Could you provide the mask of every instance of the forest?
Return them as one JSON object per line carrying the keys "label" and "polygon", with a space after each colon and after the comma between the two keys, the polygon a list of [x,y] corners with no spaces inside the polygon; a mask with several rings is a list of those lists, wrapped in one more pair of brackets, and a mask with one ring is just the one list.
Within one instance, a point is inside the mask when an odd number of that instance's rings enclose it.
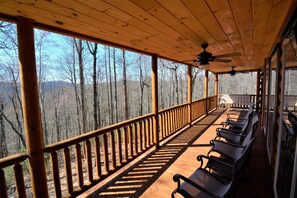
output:
{"label": "forest", "polygon": [[[50,144],[119,122],[151,113],[151,60],[149,56],[109,46],[35,29],[35,45],[37,70],[43,134],[45,146]],[[0,146],[0,158],[17,153],[26,153],[26,148],[23,121],[19,74],[16,25],[6,22],[0,22]],[[163,59],[158,59],[158,70],[159,110],[167,108],[175,105],[187,103],[187,66]],[[256,80],[256,72],[236,74],[236,78],[229,75],[219,75],[219,93],[255,94]],[[193,101],[203,97],[204,71],[193,67],[192,71]],[[209,79],[209,96],[214,95],[214,75],[210,72]]]}

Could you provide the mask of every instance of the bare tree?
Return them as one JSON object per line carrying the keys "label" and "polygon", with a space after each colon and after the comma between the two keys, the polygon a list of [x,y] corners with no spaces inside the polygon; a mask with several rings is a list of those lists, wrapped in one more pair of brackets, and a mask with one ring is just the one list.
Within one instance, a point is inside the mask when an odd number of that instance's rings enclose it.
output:
{"label": "bare tree", "polygon": [[39,33],[35,40],[35,49],[36,49],[38,68],[37,66],[38,72],[39,94],[40,97],[42,121],[42,125],[44,136],[45,143],[46,145],[49,143],[48,138],[47,120],[46,116],[45,99],[45,79],[46,73],[45,75],[46,70],[44,62],[44,59],[47,59],[47,54],[45,54],[43,49],[46,44],[47,48],[49,44],[47,41],[47,37],[49,33],[50,32],[42,31],[37,32]]}
{"label": "bare tree", "polygon": [[125,50],[122,50],[122,56],[123,72],[123,81],[124,97],[124,102],[125,116],[125,120],[128,120],[129,118],[129,113],[128,100],[127,83],[127,68],[125,54]]}
{"label": "bare tree", "polygon": [[79,71],[80,83],[81,102],[82,120],[82,128],[83,132],[80,131],[80,134],[88,132],[87,131],[87,118],[86,111],[87,111],[85,95],[84,69],[83,62],[83,46],[82,41],[81,39],[77,40],[75,38],[74,41],[75,46],[78,56]]}
{"label": "bare tree", "polygon": [[97,108],[98,101],[98,97],[97,80],[97,58],[98,44],[96,43],[95,42],[93,46],[90,42],[87,42],[87,44],[89,51],[91,54],[93,58],[93,76],[92,74],[93,82],[93,113],[94,129],[98,129],[99,128],[98,117],[98,106]]}
{"label": "bare tree", "polygon": [[118,123],[119,122],[118,109],[117,91],[117,78],[116,74],[117,76],[116,69],[116,57],[115,48],[113,48],[113,63],[114,79],[114,91],[115,107],[115,113],[116,123]]}
{"label": "bare tree", "polygon": [[74,128],[79,132],[76,134],[81,134],[81,114],[80,110],[81,104],[79,96],[79,93],[77,85],[76,62],[76,51],[74,41],[72,38],[69,43],[71,47],[71,52],[64,51],[66,53],[61,56],[58,61],[59,63],[59,69],[62,70],[60,74],[63,79],[65,78],[69,80],[74,90],[75,100],[75,106],[76,116],[72,116],[72,119],[77,119],[72,123],[76,123],[77,125],[78,126]]}
{"label": "bare tree", "polygon": [[111,110],[110,105],[111,107],[110,93],[109,84],[107,84],[111,82],[109,82],[108,73],[107,58],[106,49],[107,49],[105,46],[104,50],[105,48],[104,64],[105,66],[105,70],[106,86],[107,98],[108,106],[108,110],[109,120],[108,124],[111,124],[112,123],[111,118]]}
{"label": "bare tree", "polygon": [[139,77],[140,93],[140,100],[139,102],[140,106],[139,111],[139,115],[143,115],[143,111],[144,99],[144,90],[145,86],[149,87],[149,86],[145,81],[146,79],[144,78],[142,62],[142,55],[140,55],[137,61],[138,63],[139,73]]}
{"label": "bare tree", "polygon": [[108,61],[109,77],[109,88],[110,92],[109,90],[110,96],[110,120],[113,125],[114,122],[114,113],[113,98],[112,82],[111,64],[111,54],[110,47],[108,47]]}
{"label": "bare tree", "polygon": [[[3,158],[7,156],[8,155],[8,151],[6,137],[5,124],[4,117],[2,113],[0,113],[0,158]],[[4,102],[2,96],[0,99],[0,112],[4,112]]]}

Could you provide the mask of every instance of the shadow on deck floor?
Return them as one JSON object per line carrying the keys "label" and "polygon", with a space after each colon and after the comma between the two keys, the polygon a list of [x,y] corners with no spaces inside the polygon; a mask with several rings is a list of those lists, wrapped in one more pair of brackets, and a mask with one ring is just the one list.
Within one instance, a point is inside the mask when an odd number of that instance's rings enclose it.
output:
{"label": "shadow on deck floor", "polygon": [[[225,109],[220,108],[205,117],[188,129],[182,132],[162,145],[159,150],[153,151],[136,163],[128,168],[123,172],[88,196],[93,198],[98,197],[140,197],[145,191],[149,189],[152,184],[157,181],[160,176],[190,147],[200,147],[209,146],[206,141],[205,144],[193,144],[210,126],[215,125],[215,121],[224,113]],[[253,150],[253,159],[250,165],[249,176],[246,180],[239,181],[237,190],[234,197],[273,197],[271,171],[269,167],[265,147],[265,140],[260,130],[256,134],[257,140]],[[167,191],[166,193],[160,193],[160,197],[170,197]],[[195,159],[196,155],[192,158]],[[256,195],[255,193],[259,191]]]}

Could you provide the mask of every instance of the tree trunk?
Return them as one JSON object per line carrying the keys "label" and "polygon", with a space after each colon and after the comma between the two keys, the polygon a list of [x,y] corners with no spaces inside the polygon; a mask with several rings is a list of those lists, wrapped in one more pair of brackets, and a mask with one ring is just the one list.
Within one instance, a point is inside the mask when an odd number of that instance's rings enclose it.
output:
{"label": "tree trunk", "polygon": [[176,64],[174,68],[175,69],[173,69],[175,81],[175,87],[176,101],[176,105],[180,104],[179,103],[179,99],[178,88],[178,79],[177,70],[178,66]]}
{"label": "tree trunk", "polygon": [[142,62],[141,55],[139,58],[139,75],[140,91],[140,102],[139,100],[140,107],[139,116],[143,115],[143,104],[144,100],[143,102],[144,85],[145,85],[144,82],[143,75],[142,64],[141,66]]}
{"label": "tree trunk", "polygon": [[110,100],[110,96],[109,83],[108,85],[109,81],[108,74],[107,57],[106,52],[106,47],[105,50],[105,68],[106,84],[106,91],[107,95],[108,109],[109,123],[108,121],[109,126],[112,122],[111,121],[111,115]]}
{"label": "tree trunk", "polygon": [[97,52],[98,44],[96,43],[94,43],[94,47],[93,48],[89,42],[87,42],[87,45],[89,50],[93,57],[93,76],[92,74],[93,82],[93,115],[94,127],[93,129],[95,130],[99,128],[98,120],[98,116],[97,112],[98,112],[97,108],[98,101],[97,78]]}
{"label": "tree trunk", "polygon": [[75,93],[76,107],[77,120],[78,128],[78,135],[82,134],[81,126],[80,113],[80,101],[78,92],[77,87],[76,69],[75,67],[76,63],[75,50],[75,39],[73,39],[72,54],[73,61],[72,68],[73,78],[71,80],[72,83],[74,88]]}
{"label": "tree trunk", "polygon": [[[7,156],[8,155],[8,151],[6,138],[5,125],[4,118],[2,113],[0,113],[0,158],[3,158]],[[0,99],[0,106],[1,112],[4,112],[4,106],[3,101],[4,100]]]}
{"label": "tree trunk", "polygon": [[125,120],[128,120],[129,118],[129,113],[128,102],[127,85],[127,73],[126,75],[127,69],[125,55],[125,50],[122,50],[122,56],[123,72],[123,81],[124,97],[124,102],[125,116]]}
{"label": "tree trunk", "polygon": [[83,48],[82,41],[80,38],[77,43],[76,38],[75,40],[75,44],[78,55],[79,70],[80,82],[81,101],[82,121],[82,128],[83,132],[81,133],[86,133],[87,131],[87,117],[86,112],[87,112],[85,100],[85,87],[84,76],[83,59]]}
{"label": "tree trunk", "polygon": [[117,92],[117,84],[116,69],[116,57],[115,48],[113,48],[113,60],[114,66],[113,64],[114,68],[113,66],[114,74],[114,91],[115,107],[115,115],[116,123],[120,122],[119,121],[118,112],[118,107]]}
{"label": "tree trunk", "polygon": [[58,110],[56,104],[55,105],[54,110],[55,114],[54,112],[55,116],[55,122],[56,128],[57,138],[57,142],[61,141],[61,135],[60,126],[59,119]]}
{"label": "tree trunk", "polygon": [[113,99],[112,81],[111,63],[111,56],[110,47],[108,47],[108,59],[109,59],[108,61],[109,65],[108,63],[109,73],[109,81],[110,97],[110,105],[111,111],[110,109],[111,115],[110,113],[111,119],[111,123],[114,124],[114,114]]}

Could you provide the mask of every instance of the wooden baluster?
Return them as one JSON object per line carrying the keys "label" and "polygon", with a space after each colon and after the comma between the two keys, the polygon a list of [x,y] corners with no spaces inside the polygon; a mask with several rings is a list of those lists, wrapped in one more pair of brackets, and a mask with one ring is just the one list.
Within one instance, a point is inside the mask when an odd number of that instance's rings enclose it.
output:
{"label": "wooden baluster", "polygon": [[150,147],[150,143],[149,130],[149,119],[146,119],[146,131],[145,129],[146,133],[146,148],[149,148]]}
{"label": "wooden baluster", "polygon": [[76,166],[77,176],[80,188],[82,188],[84,184],[83,177],[82,162],[81,147],[81,146],[78,142],[78,145],[77,143],[75,147],[76,155]]}
{"label": "wooden baluster", "polygon": [[187,123],[188,125],[188,119],[187,115],[188,117],[187,110],[188,109],[187,106],[184,106],[182,110],[183,120],[183,126],[182,124],[183,128]]}
{"label": "wooden baluster", "polygon": [[104,165],[106,173],[109,171],[109,161],[108,148],[107,139],[107,135],[105,134],[103,134],[103,142],[102,147],[103,145],[104,160]]}
{"label": "wooden baluster", "polygon": [[164,113],[159,114],[158,120],[159,118],[159,125],[161,136],[162,137],[163,137],[164,129],[163,114]]}
{"label": "wooden baluster", "polygon": [[15,180],[17,192],[18,192],[18,197],[26,197],[26,191],[24,181],[23,170],[21,165],[19,164],[15,164],[14,169]]}
{"label": "wooden baluster", "polygon": [[137,130],[139,133],[139,149],[140,149],[139,153],[141,153],[143,149],[143,144],[142,146],[143,140],[143,134],[142,136],[143,132],[143,129],[142,131],[143,127],[142,121],[139,121],[138,128],[138,130]]}
{"label": "wooden baluster", "polygon": [[0,197],[6,198],[8,197],[7,192],[7,187],[6,183],[5,174],[3,170],[1,168],[0,170]]}
{"label": "wooden baluster", "polygon": [[123,162],[127,162],[128,160],[128,137],[127,126],[126,126],[123,128],[124,132],[124,158]]}
{"label": "wooden baluster", "polygon": [[177,110],[176,117],[175,121],[177,122],[177,129],[180,129],[182,125],[182,118],[181,111],[182,107],[179,107]]}
{"label": "wooden baluster", "polygon": [[92,159],[92,155],[91,144],[90,140],[86,140],[86,157],[87,157],[86,161],[86,165],[88,174],[88,178],[89,182],[92,182],[93,180],[93,174]]}
{"label": "wooden baluster", "polygon": [[143,145],[142,143],[143,147],[142,149],[143,151],[146,150],[146,120],[141,121],[143,122],[142,128],[142,132],[143,138],[142,137],[143,141]]}
{"label": "wooden baluster", "polygon": [[151,118],[148,118],[148,146],[150,147],[153,143],[152,135],[151,133],[152,129],[151,131],[152,128],[150,127],[152,127],[151,122]]}
{"label": "wooden baluster", "polygon": [[152,147],[154,145],[154,141],[155,137],[153,136],[155,136],[154,129],[154,122],[153,118],[150,118],[150,128],[151,140],[152,142],[151,143]]}
{"label": "wooden baluster", "polygon": [[180,129],[182,127],[183,123],[183,117],[182,110],[183,112],[183,107],[180,107],[178,113],[177,120],[179,120],[179,125],[178,129]]}
{"label": "wooden baluster", "polygon": [[180,129],[182,125],[183,118],[181,113],[182,107],[181,107],[177,109],[177,113],[176,120],[178,123],[177,122],[178,126],[177,129]]}
{"label": "wooden baluster", "polygon": [[129,159],[132,159],[133,157],[133,133],[132,135],[133,130],[133,126],[131,125],[128,126],[129,140],[129,149],[130,147]]}
{"label": "wooden baluster", "polygon": [[175,119],[177,123],[176,122],[177,126],[177,130],[180,129],[182,121],[184,121],[182,119],[181,112],[181,108],[183,107],[179,107],[177,110],[176,115],[176,119]]}
{"label": "wooden baluster", "polygon": [[170,134],[172,134],[176,129],[176,122],[174,122],[175,120],[175,110],[171,110],[171,118],[172,130]]}
{"label": "wooden baluster", "polygon": [[167,134],[169,130],[169,125],[168,112],[164,112],[164,116],[165,130],[165,134]]}
{"label": "wooden baluster", "polygon": [[176,127],[176,132],[179,128],[180,129],[182,118],[180,114],[180,111],[181,107],[180,107],[178,108],[177,108],[175,117]]}
{"label": "wooden baluster", "polygon": [[60,182],[60,177],[59,170],[58,157],[57,153],[55,151],[51,153],[51,164],[52,162],[51,166],[52,168],[53,180],[55,189],[55,193],[56,197],[62,197],[61,187]]}
{"label": "wooden baluster", "polygon": [[171,129],[169,135],[172,134],[175,129],[174,126],[174,121],[173,123],[174,119],[174,110],[172,110],[174,109],[170,110],[170,119]]}
{"label": "wooden baluster", "polygon": [[171,110],[171,116],[172,114],[171,118],[172,128],[173,129],[170,134],[173,134],[171,133],[175,132],[176,128],[176,123],[175,118],[176,114],[176,110],[172,109],[174,110]]}
{"label": "wooden baluster", "polygon": [[177,119],[180,119],[180,124],[179,129],[183,127],[184,122],[184,118],[183,111],[184,107],[182,106],[179,111],[179,116],[181,117]]}
{"label": "wooden baluster", "polygon": [[166,113],[166,118],[167,122],[166,120],[167,125],[167,129],[166,134],[169,134],[171,129],[170,126],[171,126],[170,123],[170,113],[168,110]]}
{"label": "wooden baluster", "polygon": [[168,122],[166,121],[167,117],[167,112],[163,112],[165,113],[162,113],[163,118],[162,123],[163,121],[163,125],[164,127],[162,132],[163,136],[162,134],[162,140],[164,136],[165,137],[168,133]]}
{"label": "wooden baluster", "polygon": [[174,131],[174,127],[173,118],[173,110],[170,110],[169,113],[170,117],[170,121],[171,129],[169,133],[170,134]]}
{"label": "wooden baluster", "polygon": [[116,159],[115,146],[115,142],[114,131],[111,131],[110,134],[110,141],[111,153],[111,157],[112,169],[115,169],[116,165]]}
{"label": "wooden baluster", "polygon": [[118,165],[119,167],[122,163],[122,142],[121,129],[117,129],[118,140],[117,138],[118,142],[117,143],[118,149]]}
{"label": "wooden baluster", "polygon": [[67,146],[65,149],[64,147],[64,163],[66,175],[68,191],[69,194],[72,194],[73,192],[73,183],[72,176],[71,161],[70,150]]}
{"label": "wooden baluster", "polygon": [[134,131],[133,129],[134,135],[134,143],[135,153],[134,153],[136,157],[138,153],[138,143],[137,128],[137,123],[134,123]]}
{"label": "wooden baluster", "polygon": [[99,179],[102,173],[101,170],[101,161],[100,146],[100,140],[98,136],[96,136],[95,139],[95,152],[96,166],[97,176]]}

